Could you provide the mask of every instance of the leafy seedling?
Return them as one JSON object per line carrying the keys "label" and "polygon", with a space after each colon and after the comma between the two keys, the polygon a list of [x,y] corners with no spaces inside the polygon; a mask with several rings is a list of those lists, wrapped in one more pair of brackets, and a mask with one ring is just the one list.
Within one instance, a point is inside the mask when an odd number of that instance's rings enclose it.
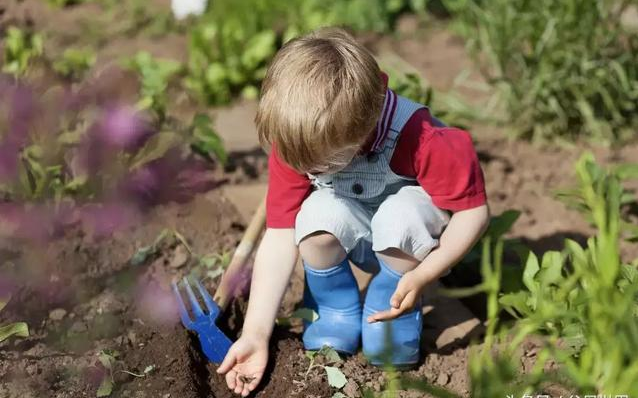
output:
{"label": "leafy seedling", "polygon": [[81,79],[85,74],[94,64],[96,60],[96,56],[95,52],[89,49],[81,49],[69,48],[64,51],[60,59],[53,61],[53,68],[57,73],[66,78],[73,79]]}
{"label": "leafy seedling", "polygon": [[117,351],[109,350],[103,350],[98,353],[98,359],[102,366],[109,372],[105,376],[97,390],[97,397],[105,397],[110,396],[113,390],[114,386],[113,370],[116,362],[116,358],[120,355]]}
{"label": "leafy seedling", "polygon": [[40,57],[43,53],[43,35],[12,26],[7,29],[4,39],[4,64],[2,68],[3,72],[11,74],[17,77],[21,76],[25,74],[29,65],[33,59]]}
{"label": "leafy seedling", "polygon": [[211,154],[223,165],[227,164],[228,156],[224,147],[222,139],[212,126],[212,121],[209,116],[202,114],[196,114],[194,117],[190,128],[192,140],[190,145],[192,150],[208,159],[212,159]]}
{"label": "leafy seedling", "polygon": [[[29,337],[28,325],[24,322],[18,322],[11,324],[0,326],[0,342],[1,342],[12,336],[23,337]],[[9,300],[9,298],[5,299],[0,299],[0,312],[5,307]]]}
{"label": "leafy seedling", "polygon": [[291,319],[301,319],[310,322],[314,322],[320,318],[317,312],[311,309],[307,308],[298,308],[288,317],[283,317],[277,318],[277,324],[283,326],[287,326],[291,325]]}
{"label": "leafy seedling", "polygon": [[182,66],[178,61],[167,59],[162,59],[154,58],[149,52],[141,51],[131,58],[122,61],[124,66],[135,71],[139,74],[141,82],[141,98],[137,106],[142,110],[151,109],[162,122],[165,119],[167,102],[167,90],[171,79],[182,70]]}
{"label": "leafy seedling", "polygon": [[108,372],[105,376],[97,390],[97,397],[106,397],[110,396],[114,388],[115,384],[113,375],[117,372],[125,373],[138,378],[142,378],[145,377],[151,373],[156,369],[156,365],[150,365],[145,368],[141,374],[122,369],[116,370],[115,368],[120,361],[116,358],[120,356],[119,352],[112,350],[106,349],[98,352],[98,360]]}
{"label": "leafy seedling", "polygon": [[339,389],[343,387],[347,384],[347,380],[344,374],[338,368],[321,364],[315,364],[318,355],[324,357],[327,364],[332,364],[342,362],[342,360],[338,353],[333,348],[325,346],[318,351],[306,351],[306,357],[310,359],[310,363],[305,375],[306,379],[312,369],[318,367],[323,367],[327,375],[329,385]]}
{"label": "leafy seedling", "polygon": [[146,262],[150,258],[154,256],[158,253],[161,246],[165,239],[170,236],[172,231],[165,229],[158,235],[151,245],[146,246],[139,248],[129,260],[129,263],[134,266],[140,265]]}
{"label": "leafy seedling", "polygon": [[200,266],[206,269],[205,274],[205,279],[214,279],[223,274],[224,270],[227,268],[230,263],[231,259],[231,252],[225,252],[221,254],[211,254],[200,257],[198,261]]}

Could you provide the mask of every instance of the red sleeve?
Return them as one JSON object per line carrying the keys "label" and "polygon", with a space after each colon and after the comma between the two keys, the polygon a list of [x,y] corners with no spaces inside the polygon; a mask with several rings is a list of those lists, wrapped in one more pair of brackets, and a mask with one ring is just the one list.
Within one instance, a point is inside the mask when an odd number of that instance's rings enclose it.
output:
{"label": "red sleeve", "polygon": [[483,175],[478,158],[469,133],[463,130],[452,127],[436,127],[431,124],[431,118],[428,111],[424,109],[416,112],[407,123],[402,132],[391,162],[391,168],[398,174],[407,176],[416,177],[418,182],[431,197],[435,205],[440,208],[453,211],[465,210],[483,205],[487,202]]}
{"label": "red sleeve", "polygon": [[309,194],[311,187],[311,183],[307,176],[299,173],[290,167],[277,156],[273,147],[270,153],[268,162],[269,168],[269,176],[266,207],[266,224],[268,228],[294,228],[296,216],[300,208],[302,203]]}

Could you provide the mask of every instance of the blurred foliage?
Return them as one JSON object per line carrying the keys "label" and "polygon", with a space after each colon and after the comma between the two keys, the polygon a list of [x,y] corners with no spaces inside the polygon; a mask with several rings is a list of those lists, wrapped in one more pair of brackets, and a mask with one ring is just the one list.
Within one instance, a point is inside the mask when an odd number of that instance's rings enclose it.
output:
{"label": "blurred foliage", "polygon": [[12,26],[5,31],[3,62],[2,72],[8,73],[18,77],[24,75],[32,61],[43,54],[43,36],[39,34],[26,29],[22,29]]}
{"label": "blurred foliage", "polygon": [[43,93],[37,93],[25,86],[0,79],[0,193],[0,217],[9,222],[1,224],[0,232],[16,238],[36,239],[62,236],[65,229],[79,223],[96,235],[105,235],[114,229],[133,223],[140,212],[152,206],[172,201],[185,202],[196,194],[216,186],[210,161],[219,156],[225,159],[221,141],[210,125],[210,119],[195,118],[194,125],[185,125],[173,119],[163,121],[129,106],[102,102],[103,94],[81,86],[77,91],[54,87]]}
{"label": "blurred foliage", "polygon": [[171,78],[175,76],[182,68],[181,64],[176,61],[168,59],[157,59],[147,52],[141,51],[129,59],[124,60],[123,64],[127,67],[137,72],[141,81],[141,86],[140,99],[137,106],[141,110],[152,110],[161,123],[166,118],[166,109],[168,101],[167,96],[167,91]]}
{"label": "blurred foliage", "polygon": [[[598,191],[603,191],[612,179],[617,180],[622,183],[630,180],[638,180],[638,163],[629,163],[614,165],[607,169],[604,168],[592,161],[588,161],[583,165],[591,181],[591,185]],[[622,185],[619,200],[621,210],[628,209],[620,218],[620,236],[630,242],[638,242],[638,225],[635,221],[630,219],[631,215],[629,209],[633,206],[638,206],[638,194],[633,190],[627,190]],[[573,188],[560,190],[556,192],[558,198],[562,201],[569,207],[575,209],[581,213],[591,225],[595,226],[596,222],[594,218],[594,214],[590,212],[587,204],[585,198],[587,186],[582,183]]]}
{"label": "blurred foliage", "polygon": [[570,141],[583,138],[605,143],[612,143],[634,138],[638,122],[638,31],[626,30],[620,20],[623,12],[633,1],[585,0],[497,0],[489,1],[467,0],[445,0],[444,3],[453,14],[457,30],[466,38],[468,47],[479,63],[486,78],[495,88],[516,136],[536,140],[559,140]]}
{"label": "blurred foliage", "polygon": [[426,82],[422,80],[421,76],[417,70],[400,57],[392,53],[386,53],[379,56],[378,61],[382,70],[389,75],[388,86],[398,94],[418,103],[423,104],[429,107],[435,117],[448,125],[465,128],[468,123],[482,118],[478,111],[456,96],[448,93],[434,92],[433,88]]}
{"label": "blurred foliage", "polygon": [[53,62],[53,69],[62,76],[69,79],[78,80],[84,77],[85,73],[95,64],[96,59],[96,55],[94,51],[88,48],[82,49],[68,48],[63,53],[61,57]]}
{"label": "blurred foliage", "polygon": [[267,0],[252,0],[248,1],[218,0],[210,3],[208,12],[196,21],[190,32],[189,43],[188,74],[184,81],[186,87],[209,104],[224,104],[229,102],[234,95],[239,94],[249,98],[256,98],[261,81],[265,75],[267,65],[281,45],[292,38],[321,26],[344,25],[356,30],[388,31],[399,13],[407,8],[422,9],[426,2],[419,0],[394,0],[390,1],[376,0],[355,0],[351,1],[335,0],[326,1],[314,0],[294,0],[287,2]]}
{"label": "blurred foliage", "polygon": [[226,151],[221,138],[215,130],[211,119],[208,115],[202,114],[196,114],[193,119],[190,129],[190,135],[192,139],[190,144],[193,151],[211,160],[211,154],[224,166],[228,160],[228,155]]}

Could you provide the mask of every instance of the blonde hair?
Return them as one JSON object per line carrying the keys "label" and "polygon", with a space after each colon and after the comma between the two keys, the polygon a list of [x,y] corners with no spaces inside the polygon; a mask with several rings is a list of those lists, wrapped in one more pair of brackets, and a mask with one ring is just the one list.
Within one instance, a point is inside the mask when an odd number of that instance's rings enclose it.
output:
{"label": "blonde hair", "polygon": [[356,151],[366,140],[374,127],[383,105],[385,93],[379,67],[372,55],[347,32],[336,28],[324,28],[288,42],[277,53],[268,69],[262,86],[260,102],[255,120],[261,144],[267,151],[273,146],[281,159],[297,171],[304,172],[332,166],[345,166]]}

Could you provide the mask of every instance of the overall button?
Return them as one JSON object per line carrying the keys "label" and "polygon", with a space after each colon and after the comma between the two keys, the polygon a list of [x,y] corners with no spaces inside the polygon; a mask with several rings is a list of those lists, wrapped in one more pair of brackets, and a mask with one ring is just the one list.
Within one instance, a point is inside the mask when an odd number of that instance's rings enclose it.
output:
{"label": "overall button", "polygon": [[352,185],[352,189],[353,193],[354,193],[358,195],[362,194],[364,190],[362,185],[360,183],[356,183]]}

